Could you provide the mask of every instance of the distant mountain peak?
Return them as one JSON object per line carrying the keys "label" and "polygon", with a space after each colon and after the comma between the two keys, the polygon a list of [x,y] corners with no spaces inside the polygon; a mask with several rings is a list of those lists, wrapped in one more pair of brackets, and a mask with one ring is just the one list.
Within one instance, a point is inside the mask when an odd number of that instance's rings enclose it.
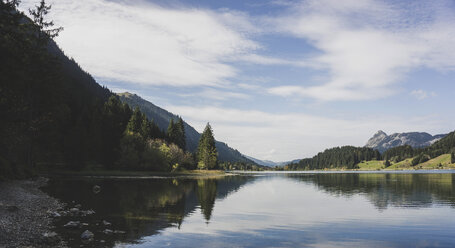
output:
{"label": "distant mountain peak", "polygon": [[387,136],[387,135],[384,131],[380,130],[379,130],[373,135],[376,136]]}
{"label": "distant mountain peak", "polygon": [[433,136],[430,134],[423,132],[394,133],[390,135],[387,134],[381,130],[380,130],[374,134],[372,138],[369,139],[365,146],[371,148],[376,149],[381,152],[383,152],[391,148],[404,145],[409,145],[413,147],[424,147],[428,146],[432,144],[443,137],[447,134],[441,134]]}

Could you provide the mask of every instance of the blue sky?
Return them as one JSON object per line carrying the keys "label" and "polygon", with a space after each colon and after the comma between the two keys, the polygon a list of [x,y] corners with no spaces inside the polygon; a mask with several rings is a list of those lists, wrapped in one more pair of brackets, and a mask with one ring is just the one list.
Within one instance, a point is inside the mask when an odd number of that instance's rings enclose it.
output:
{"label": "blue sky", "polygon": [[[261,159],[280,161],[312,156],[326,148],[343,145],[362,146],[379,128],[388,133],[412,131],[425,131],[433,134],[450,132],[455,129],[455,118],[453,114],[455,87],[455,1],[378,1],[374,0],[240,1],[163,1],[54,0],[51,18],[65,29],[56,40],[65,53],[73,58],[100,83],[117,92],[129,91],[138,94],[148,100],[179,115],[201,132],[208,120],[212,125],[216,137],[245,154]],[[30,7],[35,2],[27,0],[22,2],[22,8]]]}

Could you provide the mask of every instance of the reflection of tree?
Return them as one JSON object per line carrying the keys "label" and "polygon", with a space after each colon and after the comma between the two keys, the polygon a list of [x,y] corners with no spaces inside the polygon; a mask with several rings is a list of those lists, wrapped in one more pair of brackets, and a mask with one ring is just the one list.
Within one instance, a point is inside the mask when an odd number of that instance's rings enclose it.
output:
{"label": "reflection of tree", "polygon": [[214,179],[201,179],[197,181],[197,194],[200,206],[201,206],[201,211],[205,218],[207,222],[208,223],[210,219],[214,205],[217,193],[217,181]]}
{"label": "reflection of tree", "polygon": [[402,174],[380,173],[331,173],[329,174],[297,175],[290,175],[290,177],[303,181],[313,183],[320,189],[332,195],[341,196],[351,196],[357,194],[364,194],[379,209],[385,209],[389,206],[406,207],[427,207],[434,203],[443,202],[455,207],[455,174]]}
{"label": "reflection of tree", "polygon": [[[200,204],[202,213],[207,222],[210,220],[216,198],[224,198],[231,193],[236,191],[253,178],[239,175],[214,179],[197,179],[180,178],[143,180],[139,179],[89,179],[51,180],[46,190],[52,195],[67,203],[75,202],[81,204],[83,209],[94,209],[96,214],[80,221],[89,223],[91,228],[99,228],[93,232],[101,233],[106,227],[99,224],[101,218],[113,223],[111,228],[126,231],[126,235],[103,237],[107,243],[113,244],[118,240],[131,242],[142,237],[156,234],[162,229],[173,226],[180,228],[186,216],[192,213]],[[63,236],[76,242],[80,241],[78,234],[74,237],[66,230],[62,230]],[[101,192],[93,195],[92,188],[95,184],[101,186]],[[72,219],[62,218],[56,226],[61,226]],[[79,243],[71,243],[70,246],[79,246]]]}

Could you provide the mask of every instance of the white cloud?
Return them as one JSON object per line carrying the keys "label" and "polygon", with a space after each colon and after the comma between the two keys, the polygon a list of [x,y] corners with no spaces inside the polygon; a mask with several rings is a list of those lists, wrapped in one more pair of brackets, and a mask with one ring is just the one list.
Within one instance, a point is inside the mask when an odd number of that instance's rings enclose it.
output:
{"label": "white cloud", "polygon": [[325,101],[346,100],[369,100],[381,98],[394,94],[392,90],[384,87],[370,87],[362,86],[354,88],[337,86],[334,86],[330,84],[325,85],[308,87],[292,86],[281,86],[269,88],[267,92],[284,97],[288,96],[297,95],[315,98],[319,100]]}
{"label": "white cloud", "polygon": [[[245,54],[260,48],[259,44],[249,39],[248,35],[257,31],[244,14],[226,10],[214,11],[202,9],[171,9],[143,2],[126,3],[122,2],[111,2],[103,0],[60,0],[54,2],[50,17],[55,20],[56,24],[64,26],[65,30],[56,40],[58,44],[84,68],[97,77],[107,81],[117,81],[156,85],[192,86],[197,85],[222,85],[228,79],[238,74],[237,69],[222,60]],[[33,6],[35,1],[23,1],[22,9]]]}
{"label": "white cloud", "polygon": [[196,97],[222,101],[222,100],[233,99],[248,99],[249,97],[247,94],[238,92],[233,92],[225,90],[220,90],[211,88],[207,88],[202,90],[195,93],[182,94],[179,96],[187,97],[191,96],[192,97]]}
{"label": "white cloud", "polygon": [[[268,93],[287,96],[294,95],[326,101],[341,100],[363,100],[387,97],[396,92],[396,85],[413,69],[423,66],[440,70],[451,70],[455,68],[455,14],[447,6],[450,1],[417,1],[405,4],[398,2],[391,3],[373,0],[341,0],[276,1],[284,7],[281,15],[270,17],[251,16],[243,12],[226,9],[214,10],[191,8],[166,8],[140,1],[130,3],[99,0],[60,0],[53,3],[52,19],[66,28],[57,39],[61,47],[93,75],[106,81],[116,81],[158,85],[189,86],[218,86],[229,85],[228,81],[241,76],[241,67],[232,63],[242,61],[247,63],[270,66],[286,66],[307,67],[320,70],[328,80],[324,82],[303,82],[297,85],[282,85],[270,88]],[[297,54],[297,58],[304,56],[305,60],[293,60],[258,54],[265,46],[251,39],[263,34],[286,35],[301,38],[303,43],[310,44],[319,51],[318,55],[310,54]],[[22,3],[24,9],[33,5],[35,1],[27,0]]]}
{"label": "white cloud", "polygon": [[306,40],[321,52],[306,63],[329,72],[330,79],[322,85],[306,85],[273,87],[268,92],[272,94],[283,95],[295,95],[327,101],[334,100],[361,100],[384,97],[394,93],[394,85],[403,79],[410,70],[420,67],[426,67],[436,69],[455,69],[455,27],[453,23],[455,19],[455,14],[445,7],[449,2],[417,2],[405,5],[400,3],[388,4],[386,2],[369,0],[359,1],[309,0],[293,6],[290,14],[277,18],[268,19],[269,23],[275,26],[277,31]]}
{"label": "white cloud", "polygon": [[256,84],[250,83],[238,83],[236,86],[237,88],[245,90],[249,90],[249,91],[253,90],[257,92],[257,91],[262,90],[262,87]]}
{"label": "white cloud", "polygon": [[431,97],[435,97],[436,95],[436,93],[434,92],[428,92],[421,89],[417,90],[412,90],[410,94],[420,100],[427,99],[425,98]]}
{"label": "white cloud", "polygon": [[311,156],[332,146],[351,145],[363,146],[368,139],[379,129],[389,132],[420,131],[439,131],[441,127],[441,122],[433,116],[427,116],[411,118],[399,118],[387,116],[379,116],[375,115],[359,117],[355,119],[337,119],[298,113],[280,114],[268,113],[260,111],[214,107],[170,106],[164,106],[169,111],[182,116],[185,120],[201,132],[209,120],[214,130],[215,138],[224,142],[248,155],[262,159],[267,159],[279,161],[284,161]]}
{"label": "white cloud", "polygon": [[248,62],[253,64],[264,65],[275,65],[303,67],[307,67],[311,66],[308,62],[304,61],[292,60],[260,55],[250,53],[252,54],[245,54],[235,57],[231,58],[235,61],[239,61]]}

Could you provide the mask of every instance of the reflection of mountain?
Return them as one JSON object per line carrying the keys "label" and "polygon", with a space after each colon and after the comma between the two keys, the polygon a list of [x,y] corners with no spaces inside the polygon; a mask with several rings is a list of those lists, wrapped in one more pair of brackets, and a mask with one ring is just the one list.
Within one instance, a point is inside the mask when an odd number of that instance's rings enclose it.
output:
{"label": "reflection of mountain", "polygon": [[[122,179],[85,179],[51,180],[47,190],[50,194],[72,205],[72,201],[82,205],[82,209],[92,209],[96,211],[96,215],[84,217],[80,220],[89,224],[92,232],[101,233],[106,227],[99,225],[101,220],[107,220],[113,224],[111,228],[126,231],[125,236],[108,236],[101,234],[102,238],[112,245],[118,240],[133,242],[143,237],[156,234],[162,229],[173,226],[181,227],[185,217],[192,213],[200,207],[202,213],[208,223],[209,223],[216,199],[221,199],[240,188],[252,178],[244,176],[230,176],[217,179],[162,179],[158,180]],[[81,233],[61,230],[62,234],[67,236],[66,241]],[[56,226],[61,226],[71,220],[75,220],[74,217],[64,217]],[[97,194],[92,193],[92,188],[95,184],[101,186],[101,192]],[[74,239],[72,246],[77,246],[80,239]]]}
{"label": "reflection of mountain", "polygon": [[389,206],[402,207],[425,207],[442,202],[447,203],[455,208],[455,174],[408,174],[376,173],[351,173],[343,174],[335,173],[329,174],[297,175],[288,175],[297,180],[313,183],[321,190],[333,195],[349,197],[356,194],[364,194],[379,209],[385,209]]}

